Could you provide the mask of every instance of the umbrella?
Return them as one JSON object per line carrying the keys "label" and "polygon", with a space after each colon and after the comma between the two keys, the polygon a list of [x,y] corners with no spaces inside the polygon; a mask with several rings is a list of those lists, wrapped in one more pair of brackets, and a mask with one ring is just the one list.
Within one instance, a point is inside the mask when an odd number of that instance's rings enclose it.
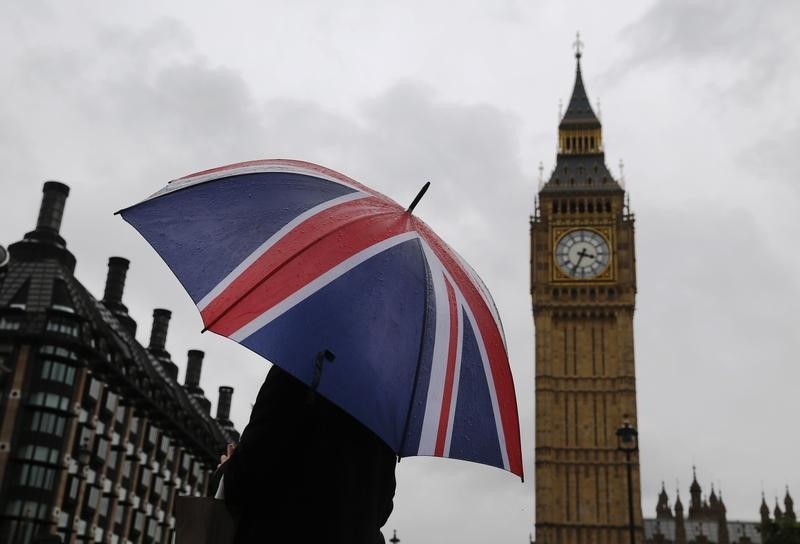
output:
{"label": "umbrella", "polygon": [[193,174],[173,181],[142,202],[119,212],[154,248],[173,271],[201,312],[205,329],[233,339],[302,380],[371,429],[401,456],[424,455],[463,459],[506,469],[523,477],[516,398],[501,323],[490,294],[473,270],[419,218],[387,197],[339,173],[311,163],[289,160],[265,160],[236,164]]}

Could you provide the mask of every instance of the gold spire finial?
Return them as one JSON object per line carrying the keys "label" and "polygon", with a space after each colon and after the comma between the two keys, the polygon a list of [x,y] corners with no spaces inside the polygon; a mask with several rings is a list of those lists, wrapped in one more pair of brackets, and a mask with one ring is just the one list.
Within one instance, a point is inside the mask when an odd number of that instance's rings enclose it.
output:
{"label": "gold spire finial", "polygon": [[580,33],[576,31],[576,39],[574,43],[573,42],[573,47],[575,51],[575,55],[577,59],[580,59],[584,45],[580,38]]}

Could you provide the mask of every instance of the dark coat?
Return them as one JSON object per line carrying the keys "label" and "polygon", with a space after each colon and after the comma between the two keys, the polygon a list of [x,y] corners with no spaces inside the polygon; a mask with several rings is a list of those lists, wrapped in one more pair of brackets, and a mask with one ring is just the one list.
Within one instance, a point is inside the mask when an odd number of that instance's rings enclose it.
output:
{"label": "dark coat", "polygon": [[385,542],[380,530],[393,509],[396,455],[383,441],[346,413],[319,395],[313,395],[307,386],[277,367],[273,367],[259,393],[249,422],[233,455],[223,466],[225,499],[229,509],[241,516],[235,544],[268,543],[287,543],[374,544]]}

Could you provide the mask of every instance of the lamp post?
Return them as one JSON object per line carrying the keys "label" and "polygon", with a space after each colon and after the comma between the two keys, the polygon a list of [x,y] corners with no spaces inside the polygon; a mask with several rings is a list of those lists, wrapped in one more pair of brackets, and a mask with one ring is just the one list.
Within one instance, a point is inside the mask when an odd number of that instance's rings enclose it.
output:
{"label": "lamp post", "polygon": [[87,436],[82,442],[77,453],[77,459],[78,469],[77,473],[79,481],[76,500],[76,505],[73,512],[72,521],[67,526],[67,532],[65,540],[65,544],[71,544],[73,537],[74,528],[79,518],[76,516],[80,515],[84,492],[86,475],[85,472],[91,460],[92,452],[88,445],[89,440]]}
{"label": "lamp post", "polygon": [[632,465],[631,458],[632,454],[638,451],[638,431],[630,425],[630,422],[626,419],[621,427],[617,429],[616,434],[618,438],[618,450],[622,451],[626,454],[627,475],[629,520],[630,544],[635,544],[635,526],[633,502]]}

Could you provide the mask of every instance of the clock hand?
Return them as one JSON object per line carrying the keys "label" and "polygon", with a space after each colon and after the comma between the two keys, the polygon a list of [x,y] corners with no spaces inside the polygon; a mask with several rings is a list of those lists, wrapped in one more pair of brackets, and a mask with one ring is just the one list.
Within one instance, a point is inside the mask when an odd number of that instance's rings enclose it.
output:
{"label": "clock hand", "polygon": [[580,264],[583,259],[589,257],[587,258],[594,259],[596,255],[592,255],[587,253],[585,248],[582,248],[578,253],[579,258],[577,262],[576,262],[574,266],[574,271],[575,269],[576,271]]}

